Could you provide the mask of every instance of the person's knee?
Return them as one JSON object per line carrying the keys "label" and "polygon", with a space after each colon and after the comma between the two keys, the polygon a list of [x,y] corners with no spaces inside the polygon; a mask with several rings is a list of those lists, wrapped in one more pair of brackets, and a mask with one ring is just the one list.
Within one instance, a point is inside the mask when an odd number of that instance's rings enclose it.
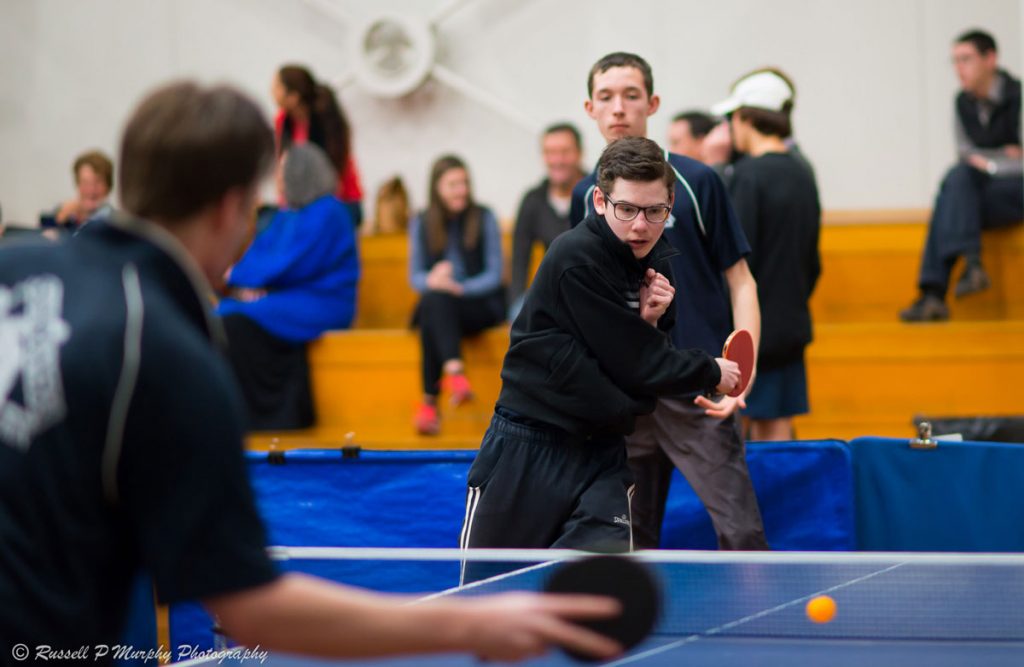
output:
{"label": "person's knee", "polygon": [[456,304],[456,297],[450,293],[437,291],[428,291],[423,293],[419,306],[421,318],[430,319],[439,315],[446,318],[449,317],[452,310]]}
{"label": "person's knee", "polygon": [[452,293],[441,291],[429,290],[424,292],[421,298],[421,301],[425,306],[429,304],[434,305],[441,303],[451,303],[455,301],[456,297]]}
{"label": "person's knee", "polygon": [[960,161],[948,171],[944,177],[941,188],[945,190],[976,187],[978,179],[979,172],[969,165]]}

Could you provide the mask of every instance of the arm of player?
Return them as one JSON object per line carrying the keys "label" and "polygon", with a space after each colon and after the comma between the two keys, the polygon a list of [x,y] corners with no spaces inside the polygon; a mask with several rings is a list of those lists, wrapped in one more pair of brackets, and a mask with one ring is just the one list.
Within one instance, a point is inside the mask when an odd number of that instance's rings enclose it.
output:
{"label": "arm of player", "polygon": [[719,401],[713,401],[704,396],[698,396],[694,402],[710,416],[723,419],[731,416],[739,409],[746,408],[745,399],[756,379],[756,353],[758,349],[760,336],[760,311],[756,283],[745,259],[741,259],[725,271],[726,280],[729,287],[734,325],[734,329],[745,329],[750,332],[754,342],[755,358],[754,370],[749,385],[742,395],[735,398],[723,395]]}
{"label": "arm of player", "polygon": [[485,660],[513,661],[541,655],[554,646],[564,646],[605,660],[623,651],[616,642],[570,622],[574,619],[605,618],[620,612],[614,599],[581,595],[561,596],[521,593],[432,601],[413,605],[408,598],[381,595],[349,588],[304,575],[288,574],[267,585],[203,601],[206,608],[218,618],[226,633],[241,644],[277,651],[338,658],[453,652],[469,652]]}

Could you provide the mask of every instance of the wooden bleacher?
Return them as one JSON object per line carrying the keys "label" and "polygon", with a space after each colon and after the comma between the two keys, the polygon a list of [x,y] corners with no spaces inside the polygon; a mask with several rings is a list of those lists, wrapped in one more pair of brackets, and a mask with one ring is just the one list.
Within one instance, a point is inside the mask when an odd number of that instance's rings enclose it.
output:
{"label": "wooden bleacher", "polygon": [[[812,302],[816,339],[807,353],[812,414],[796,419],[799,438],[849,438],[866,435],[911,436],[911,417],[916,414],[951,416],[1021,414],[1024,405],[1012,382],[1024,368],[1024,227],[985,232],[983,259],[994,284],[987,292],[951,303],[952,319],[949,323],[908,325],[898,322],[897,313],[915,297],[915,282],[928,211],[827,212],[821,242],[823,273]],[[442,405],[442,434],[437,437],[419,437],[412,429],[413,412],[420,396],[418,337],[406,327],[415,298],[407,279],[406,239],[402,237],[362,238],[363,276],[356,330],[328,334],[309,349],[319,420],[317,428],[301,432],[252,434],[249,444],[254,449],[353,445],[381,449],[478,447],[500,387],[500,367],[508,342],[507,328],[497,328],[465,343],[467,371],[477,395],[476,402],[454,409]]]}

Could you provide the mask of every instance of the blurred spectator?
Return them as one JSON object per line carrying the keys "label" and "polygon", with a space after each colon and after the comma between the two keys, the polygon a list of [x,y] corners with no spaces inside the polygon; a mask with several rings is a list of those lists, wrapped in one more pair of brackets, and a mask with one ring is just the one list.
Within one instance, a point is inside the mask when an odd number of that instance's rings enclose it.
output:
{"label": "blurred spectator", "polygon": [[266,228],[260,232],[227,277],[228,296],[221,301],[216,312],[222,315],[229,342],[229,357],[243,391],[248,406],[251,430],[272,430],[309,427],[315,421],[305,344],[329,330],[350,328],[355,314],[357,284],[360,271],[354,228],[348,210],[333,194],[338,178],[326,154],[314,145],[291,146],[281,157],[276,175],[279,191],[288,206],[274,214]]}
{"label": "blurred spectator", "polygon": [[717,123],[713,117],[701,111],[693,110],[677,114],[673,119],[668,130],[668,148],[670,152],[682,155],[700,161],[706,161],[703,148],[705,138]]}
{"label": "blurred spectator", "polygon": [[409,232],[411,285],[421,295],[412,322],[421,328],[423,402],[416,413],[415,425],[418,432],[425,435],[438,434],[440,427],[437,399],[441,389],[448,392],[453,406],[471,399],[472,393],[461,356],[461,339],[502,322],[505,314],[504,290],[502,284],[502,246],[497,220],[490,210],[473,202],[468,169],[460,158],[448,155],[440,158],[432,165],[428,208],[412,220]]}
{"label": "blurred spectator", "polygon": [[48,228],[57,228],[68,231],[73,231],[90,221],[109,217],[113,209],[108,200],[113,185],[114,169],[112,160],[101,151],[93,150],[79,155],[73,163],[72,172],[77,193],[75,197],[64,202],[52,214],[45,214],[40,217],[40,226]]}
{"label": "blurred spectator", "polygon": [[366,233],[383,235],[404,233],[408,224],[410,215],[408,193],[400,176],[396,176],[383,183],[378,191],[375,208],[375,217]]}
{"label": "blurred spectator", "polygon": [[362,188],[352,150],[351,131],[347,118],[333,91],[327,85],[317,82],[308,68],[297,65],[285,65],[277,71],[270,91],[279,110],[275,118],[275,132],[279,154],[290,146],[312,142],[325,151],[339,176],[335,191],[336,195],[349,209],[354,224],[358,227],[362,221]]}
{"label": "blurred spectator", "polygon": [[513,238],[511,282],[509,288],[509,320],[513,320],[518,315],[526,288],[534,244],[539,241],[546,250],[552,241],[570,227],[568,217],[573,187],[585,175],[580,165],[582,154],[581,136],[577,128],[570,123],[554,124],[545,130],[542,140],[542,154],[547,173],[546,178],[523,197],[517,216]]}
{"label": "blurred spectator", "polygon": [[934,206],[921,262],[918,284],[921,296],[900,314],[901,319],[910,322],[947,320],[950,315],[945,300],[952,269],[957,259],[963,257],[966,265],[955,286],[955,296],[959,298],[987,289],[991,283],[981,261],[981,230],[1019,222],[1024,215],[1024,191],[1021,130],[1021,83],[999,67],[997,47],[992,35],[979,31],[970,31],[958,37],[952,49],[952,59],[962,89],[955,101],[955,131],[960,161],[945,175]]}

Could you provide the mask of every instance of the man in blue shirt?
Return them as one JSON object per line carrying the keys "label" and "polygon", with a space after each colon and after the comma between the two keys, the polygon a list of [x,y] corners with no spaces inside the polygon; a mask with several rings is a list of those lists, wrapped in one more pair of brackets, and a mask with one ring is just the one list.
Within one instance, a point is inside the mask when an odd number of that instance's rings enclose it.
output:
{"label": "man in blue shirt", "polygon": [[[638,419],[636,431],[627,439],[630,463],[636,482],[632,511],[634,545],[638,548],[657,548],[673,463],[684,474],[710,513],[722,549],[764,549],[768,547],[745,459],[745,452],[737,412],[745,406],[744,397],[691,395],[659,400],[654,414]],[[663,235],[681,252],[670,262],[677,286],[675,304],[677,325],[671,334],[678,349],[700,348],[716,357],[732,329],[748,329],[759,340],[760,318],[756,285],[745,259],[750,250],[721,180],[709,167],[689,158],[667,153],[676,176],[674,205]],[[661,100],[653,91],[653,76],[649,64],[638,55],[619,52],[603,56],[590,70],[585,108],[608,143],[626,136],[647,137],[647,118],[657,112]],[[569,221],[576,225],[585,217],[596,179],[592,173],[575,187]]]}

